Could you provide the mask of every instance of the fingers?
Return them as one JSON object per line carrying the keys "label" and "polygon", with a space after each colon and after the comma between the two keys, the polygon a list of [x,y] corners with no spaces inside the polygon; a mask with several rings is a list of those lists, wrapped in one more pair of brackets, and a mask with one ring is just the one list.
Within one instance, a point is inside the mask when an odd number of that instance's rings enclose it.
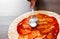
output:
{"label": "fingers", "polygon": [[34,8],[36,1],[37,0],[31,0],[30,3],[30,8]]}

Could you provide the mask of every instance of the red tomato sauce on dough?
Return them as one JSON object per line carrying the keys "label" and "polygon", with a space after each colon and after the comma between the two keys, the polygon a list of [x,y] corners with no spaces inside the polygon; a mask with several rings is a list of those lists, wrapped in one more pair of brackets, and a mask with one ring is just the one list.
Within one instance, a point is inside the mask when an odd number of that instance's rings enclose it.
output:
{"label": "red tomato sauce on dough", "polygon": [[30,17],[25,18],[21,21],[18,23],[17,27],[17,31],[19,35],[18,39],[27,39],[25,38],[30,39],[42,39],[40,38],[45,39],[57,39],[57,36],[59,32],[59,25],[56,18],[43,14],[37,14],[35,15],[38,20],[38,25],[34,28],[33,28],[29,25],[29,21]]}

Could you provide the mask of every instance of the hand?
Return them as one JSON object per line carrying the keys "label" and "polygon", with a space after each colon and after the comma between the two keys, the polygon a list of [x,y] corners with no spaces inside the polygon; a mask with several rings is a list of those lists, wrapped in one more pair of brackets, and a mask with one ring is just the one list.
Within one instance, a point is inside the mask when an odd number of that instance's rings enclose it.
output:
{"label": "hand", "polygon": [[34,8],[35,4],[37,0],[27,0],[30,1],[30,8]]}

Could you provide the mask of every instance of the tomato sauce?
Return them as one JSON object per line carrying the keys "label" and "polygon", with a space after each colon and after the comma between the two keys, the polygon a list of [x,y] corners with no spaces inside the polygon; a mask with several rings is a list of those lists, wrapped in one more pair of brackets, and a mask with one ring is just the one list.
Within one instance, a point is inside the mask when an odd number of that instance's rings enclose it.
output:
{"label": "tomato sauce", "polygon": [[35,15],[38,20],[38,25],[34,28],[33,28],[29,25],[29,21],[30,17],[25,18],[21,21],[18,23],[17,27],[17,31],[19,35],[18,39],[57,39],[57,36],[59,32],[59,25],[56,18],[43,14],[37,14]]}

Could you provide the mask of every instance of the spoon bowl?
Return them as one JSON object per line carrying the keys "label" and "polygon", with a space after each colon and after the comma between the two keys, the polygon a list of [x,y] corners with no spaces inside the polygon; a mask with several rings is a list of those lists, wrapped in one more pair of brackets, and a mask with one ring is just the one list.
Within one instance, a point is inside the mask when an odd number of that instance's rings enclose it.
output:
{"label": "spoon bowl", "polygon": [[37,25],[38,20],[35,16],[34,13],[35,13],[33,9],[32,10],[32,15],[30,20],[29,21],[29,25],[32,27],[36,27]]}
{"label": "spoon bowl", "polygon": [[32,27],[36,27],[38,22],[38,19],[37,18],[33,16],[29,21],[30,26]]}

